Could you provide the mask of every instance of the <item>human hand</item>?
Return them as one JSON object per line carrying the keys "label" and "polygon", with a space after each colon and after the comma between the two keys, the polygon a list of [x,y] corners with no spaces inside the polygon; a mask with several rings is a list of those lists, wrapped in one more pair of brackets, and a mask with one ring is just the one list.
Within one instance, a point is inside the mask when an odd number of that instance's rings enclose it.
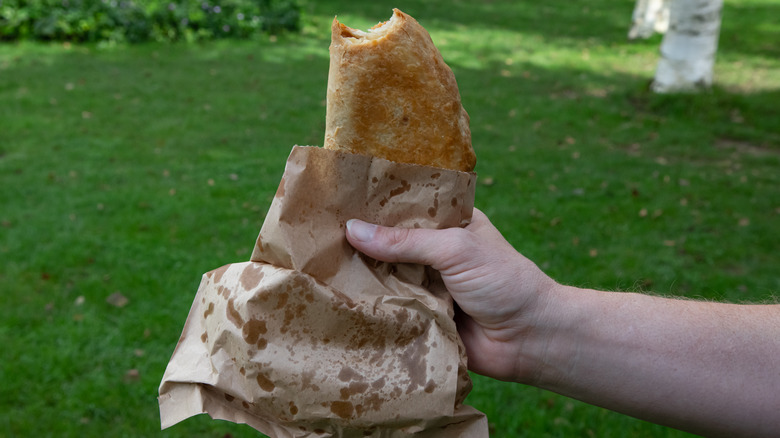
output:
{"label": "human hand", "polygon": [[455,316],[471,370],[490,377],[528,384],[646,420],[707,436],[776,436],[780,426],[777,410],[780,400],[775,360],[780,354],[777,336],[780,329],[779,305],[742,305],[670,299],[636,293],[606,292],[559,285],[510,245],[482,212],[475,209],[472,223],[466,227],[440,230],[388,228],[351,220],[347,225],[347,239],[357,249],[377,260],[425,264],[437,269],[462,312]]}
{"label": "human hand", "polygon": [[539,365],[529,358],[541,356],[529,353],[528,348],[544,348],[543,343],[529,341],[537,335],[537,320],[544,311],[545,303],[557,285],[532,262],[516,251],[502,236],[481,211],[475,209],[472,221],[467,227],[438,230],[383,227],[356,220],[347,223],[347,240],[358,250],[378,260],[429,265],[440,272],[445,285],[463,312],[455,317],[459,332],[466,348],[470,369],[480,374],[503,380],[529,382],[534,379]]}

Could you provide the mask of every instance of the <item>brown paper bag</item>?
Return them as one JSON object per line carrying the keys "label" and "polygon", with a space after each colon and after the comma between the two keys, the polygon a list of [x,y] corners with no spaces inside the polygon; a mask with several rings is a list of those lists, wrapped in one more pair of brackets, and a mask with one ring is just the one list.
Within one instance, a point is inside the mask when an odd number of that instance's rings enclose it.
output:
{"label": "brown paper bag", "polygon": [[313,147],[294,147],[249,262],[227,265],[204,275],[180,339],[161,381],[159,402],[163,429],[201,412],[216,418],[247,424],[272,437],[407,437],[488,437],[485,415],[462,403],[471,388],[464,350],[453,321],[453,304],[436,271],[420,265],[380,263],[357,252],[345,240],[345,223],[350,217],[392,226],[438,228],[463,226],[471,219],[475,174],[407,164]]}

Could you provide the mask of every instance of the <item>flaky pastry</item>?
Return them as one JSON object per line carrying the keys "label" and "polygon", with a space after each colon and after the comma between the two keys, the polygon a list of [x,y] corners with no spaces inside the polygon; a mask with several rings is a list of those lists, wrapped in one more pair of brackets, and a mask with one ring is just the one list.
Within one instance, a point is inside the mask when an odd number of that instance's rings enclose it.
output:
{"label": "flaky pastry", "polygon": [[477,159],[472,147],[468,113],[463,109],[454,74],[444,61],[428,33],[415,19],[395,8],[391,19],[375,26],[366,32],[348,27],[337,20],[333,21],[327,96],[325,148],[375,156],[398,162],[411,163],[464,171],[473,171]]}

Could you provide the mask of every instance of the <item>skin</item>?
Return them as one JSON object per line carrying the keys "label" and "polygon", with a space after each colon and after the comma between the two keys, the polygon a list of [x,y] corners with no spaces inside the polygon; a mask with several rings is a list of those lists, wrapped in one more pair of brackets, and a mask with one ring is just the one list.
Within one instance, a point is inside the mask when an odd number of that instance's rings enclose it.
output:
{"label": "skin", "polygon": [[638,418],[706,436],[776,436],[780,430],[780,305],[741,305],[670,299],[641,294],[590,290],[561,285],[546,275],[532,262],[514,249],[481,211],[475,210],[472,223],[468,227],[439,230],[388,228],[353,220],[347,223],[347,239],[358,250],[380,261],[426,264],[440,271],[446,286],[462,311],[457,317],[458,330],[465,344],[471,371],[493,378],[536,386]]}

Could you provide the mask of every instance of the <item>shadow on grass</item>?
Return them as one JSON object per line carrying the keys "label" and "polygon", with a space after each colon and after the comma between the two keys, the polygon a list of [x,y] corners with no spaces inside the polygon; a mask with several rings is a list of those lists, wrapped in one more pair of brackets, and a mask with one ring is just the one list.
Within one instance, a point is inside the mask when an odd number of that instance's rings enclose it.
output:
{"label": "shadow on grass", "polygon": [[[377,2],[352,1],[325,1],[311,2],[308,6],[310,13],[330,17],[343,14],[362,16],[367,23],[376,23],[390,18],[392,7],[396,7],[413,16],[426,27],[446,29],[481,28],[499,29],[530,35],[536,35],[548,40],[556,40],[575,45],[624,45],[629,44],[658,46],[660,38],[650,40],[629,42],[627,38],[634,4],[630,1],[616,2],[610,0],[580,1],[555,0],[543,2],[521,2],[506,0],[469,1],[465,0],[444,1],[400,0],[390,5]],[[724,19],[721,31],[721,43],[719,49],[721,53],[740,53],[772,58],[780,57],[780,30],[775,19],[780,13],[780,4],[767,1],[754,1],[741,4],[726,2],[723,13]],[[751,28],[751,32],[743,32],[747,28]]]}
{"label": "shadow on grass", "polygon": [[[747,54],[772,59],[780,59],[780,26],[777,21],[780,14],[780,3],[763,0],[751,2],[744,4],[734,4],[734,2],[724,2],[723,18],[719,43],[719,53]],[[747,33],[745,29],[751,29]]]}

